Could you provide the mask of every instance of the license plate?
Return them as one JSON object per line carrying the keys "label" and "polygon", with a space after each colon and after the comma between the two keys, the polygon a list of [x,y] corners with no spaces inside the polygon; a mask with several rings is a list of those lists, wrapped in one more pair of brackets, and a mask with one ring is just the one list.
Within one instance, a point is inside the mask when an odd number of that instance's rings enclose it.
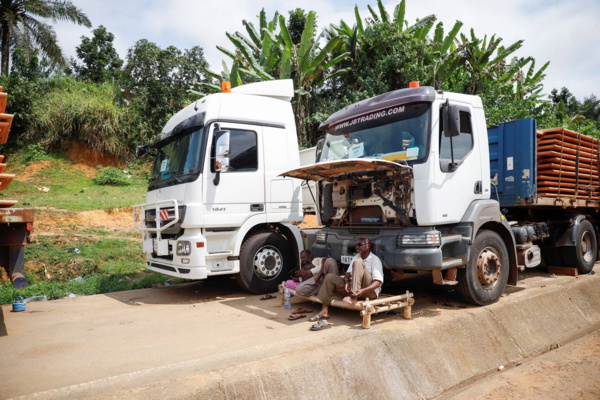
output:
{"label": "license plate", "polygon": [[348,255],[342,255],[341,258],[341,263],[344,264],[350,264],[354,256]]}

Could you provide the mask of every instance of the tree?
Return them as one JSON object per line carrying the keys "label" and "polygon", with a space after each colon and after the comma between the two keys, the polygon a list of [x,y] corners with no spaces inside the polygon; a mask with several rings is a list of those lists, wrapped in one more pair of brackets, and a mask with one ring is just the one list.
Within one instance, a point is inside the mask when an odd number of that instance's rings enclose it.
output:
{"label": "tree", "polygon": [[7,76],[0,76],[0,84],[9,95],[8,97],[7,112],[14,115],[11,130],[11,139],[5,146],[21,145],[26,134],[30,129],[32,122],[32,111],[35,104],[49,89],[48,77],[56,71],[49,64],[47,59],[38,57],[38,51],[34,51],[29,58],[24,56],[21,49],[15,49],[10,74]]}
{"label": "tree", "polygon": [[[304,9],[299,8],[294,9],[296,10],[289,11],[289,18],[287,24],[287,28],[290,34],[293,44],[299,44],[301,39],[302,33],[304,30],[307,18],[307,14]],[[314,29],[317,29],[316,21],[315,19]]]}
{"label": "tree", "polygon": [[114,35],[107,31],[105,27],[101,25],[96,29],[93,30],[93,36],[91,39],[84,36],[81,37],[82,42],[76,49],[77,56],[83,62],[81,65],[74,63],[73,67],[81,79],[88,80],[98,83],[103,82],[118,74],[123,63],[113,46]]}
{"label": "tree", "polygon": [[66,61],[58,44],[55,32],[51,26],[35,17],[50,18],[55,22],[59,20],[72,22],[87,27],[91,27],[91,23],[86,15],[69,1],[65,0],[1,0],[0,5],[0,29],[1,65],[0,72],[2,76],[7,76],[9,71],[9,63],[11,48],[22,48],[27,58],[31,55],[33,49],[39,49],[42,55],[47,57],[54,63],[58,65],[66,65]]}
{"label": "tree", "polygon": [[600,101],[593,95],[586,97],[581,103],[565,86],[559,91],[554,88],[549,96],[552,106],[552,110],[542,119],[541,124],[544,127],[564,126],[570,129],[596,137],[600,137]]}
{"label": "tree", "polygon": [[[331,56],[340,43],[340,39],[336,37],[324,41],[321,48],[320,39],[324,36],[316,34],[316,14],[313,10],[307,13],[299,43],[294,43],[284,16],[276,14],[271,23],[268,23],[263,9],[259,17],[259,23],[262,28],[260,35],[251,22],[243,21],[248,33],[248,38],[239,32],[232,34],[226,34],[236,48],[234,52],[217,47],[234,61],[232,67],[220,75],[209,73],[216,78],[223,81],[223,75],[228,75],[233,87],[240,85],[250,80],[293,79],[296,96],[293,101],[299,142],[303,144],[313,143],[313,131],[306,129],[305,120],[311,114],[312,99],[320,89],[337,76],[345,73],[346,69],[333,69],[335,65],[347,57],[348,53]],[[204,89],[219,90],[215,85],[201,85]],[[304,14],[302,10],[295,10],[294,14]]]}
{"label": "tree", "polygon": [[130,95],[128,95],[134,110],[139,116],[139,129],[145,136],[140,137],[140,141],[146,141],[159,132],[170,116],[192,101],[189,91],[194,82],[202,82],[207,81],[202,71],[208,67],[201,48],[196,46],[188,50],[182,51],[173,46],[163,49],[146,39],[142,39],[135,43],[133,47],[128,50],[123,77],[123,86]]}

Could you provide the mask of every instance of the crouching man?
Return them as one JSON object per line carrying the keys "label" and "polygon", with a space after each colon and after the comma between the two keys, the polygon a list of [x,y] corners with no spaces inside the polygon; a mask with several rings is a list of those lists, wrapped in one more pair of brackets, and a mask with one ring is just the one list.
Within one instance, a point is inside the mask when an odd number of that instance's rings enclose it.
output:
{"label": "crouching man", "polygon": [[381,260],[376,255],[371,252],[371,241],[367,238],[360,238],[356,244],[356,250],[358,254],[353,258],[347,272],[343,278],[335,274],[327,274],[317,296],[322,302],[322,310],[317,314],[308,320],[312,322],[329,319],[329,306],[335,294],[344,295],[343,301],[353,305],[360,299],[374,299],[378,297],[383,283],[383,268]]}

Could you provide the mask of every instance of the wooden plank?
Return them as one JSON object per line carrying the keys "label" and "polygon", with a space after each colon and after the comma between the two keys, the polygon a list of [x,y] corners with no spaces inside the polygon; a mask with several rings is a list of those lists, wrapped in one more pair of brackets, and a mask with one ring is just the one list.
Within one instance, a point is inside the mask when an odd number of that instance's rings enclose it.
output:
{"label": "wooden plank", "polygon": [[13,174],[0,174],[0,190],[3,190],[15,177],[15,175]]}
{"label": "wooden plank", "polygon": [[574,154],[570,154],[562,153],[562,155],[559,151],[553,150],[548,150],[540,151],[538,150],[537,158],[539,159],[556,157],[556,158],[575,161],[579,161],[581,163],[591,163],[598,164],[598,159],[587,155],[582,153],[578,155]]}
{"label": "wooden plank", "polygon": [[[8,94],[3,92],[0,92],[0,113],[5,113],[6,109]],[[2,90],[0,87],[0,91]]]}
{"label": "wooden plank", "polygon": [[546,150],[554,151],[563,152],[561,153],[577,154],[584,153],[586,156],[594,158],[598,156],[598,151],[594,148],[592,149],[583,147],[568,143],[565,143],[558,140],[553,140],[549,141],[538,141],[538,151],[548,151]]}
{"label": "wooden plank", "polygon": [[[578,170],[573,166],[565,165],[558,164],[554,162],[546,162],[538,166],[539,171],[540,170],[545,169],[552,169],[558,171],[567,171],[574,172]],[[591,173],[596,171],[591,170],[587,168],[581,168],[580,166],[579,171],[580,173],[584,173],[589,176],[592,177]],[[596,175],[597,177],[597,172]]]}
{"label": "wooden plank", "polygon": [[16,200],[1,200],[0,198],[0,208],[8,208],[13,206],[17,204],[19,202]]}
{"label": "wooden plank", "polygon": [[0,161],[0,173],[3,173],[5,171],[6,165],[5,163],[1,163]]}
{"label": "wooden plank", "polygon": [[597,146],[598,144],[598,139],[567,129],[563,127],[557,128],[550,128],[537,131],[538,137],[543,137],[541,138],[557,135],[565,138],[569,138],[583,141],[584,142],[590,143]]}
{"label": "wooden plank", "polygon": [[578,270],[577,268],[565,267],[560,267],[550,266],[552,267],[548,267],[548,273],[556,275],[579,276],[578,275]]}
{"label": "wooden plank", "polygon": [[538,164],[551,163],[558,163],[562,165],[567,165],[575,167],[579,166],[580,169],[583,168],[587,169],[589,171],[597,171],[598,166],[597,165],[598,163],[592,160],[588,159],[579,159],[579,162],[577,162],[577,159],[563,156],[564,157],[549,157],[538,157]]}
{"label": "wooden plank", "polygon": [[582,138],[586,135],[581,135],[582,139],[581,140],[575,137],[571,136],[566,136],[559,134],[550,134],[541,138],[538,137],[538,142],[542,142],[548,140],[560,140],[565,142],[574,144],[579,145],[584,145],[589,148],[593,148],[598,146],[598,142],[593,142]]}
{"label": "wooden plank", "polygon": [[580,176],[578,180],[573,177],[559,176],[543,174],[539,174],[537,178],[538,178],[538,182],[545,180],[548,181],[564,182],[573,183],[578,183],[584,185],[600,185],[600,180],[595,178],[593,179],[589,178],[585,179]]}
{"label": "wooden plank", "polygon": [[593,176],[590,174],[577,174],[571,171],[561,171],[554,168],[543,168],[538,172],[538,177],[543,176],[565,177],[576,179],[586,179],[592,181],[596,181],[599,179],[598,176]]}
{"label": "wooden plank", "polygon": [[560,185],[559,186],[561,187],[570,188],[576,189],[574,188],[580,188],[581,190],[594,191],[598,191],[599,188],[600,190],[600,185],[585,185],[580,183],[578,184],[564,182],[548,181],[544,181],[546,180],[542,181],[538,181],[538,186],[547,186],[547,187]]}
{"label": "wooden plank", "polygon": [[5,144],[7,141],[13,119],[13,115],[11,114],[0,114],[0,144]]}

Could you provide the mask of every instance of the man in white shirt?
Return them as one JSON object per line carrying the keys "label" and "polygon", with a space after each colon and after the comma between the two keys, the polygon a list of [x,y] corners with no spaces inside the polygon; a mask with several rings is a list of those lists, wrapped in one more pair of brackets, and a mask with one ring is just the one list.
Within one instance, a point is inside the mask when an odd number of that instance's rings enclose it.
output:
{"label": "man in white shirt", "polygon": [[345,296],[343,301],[352,304],[356,303],[360,299],[373,299],[377,298],[380,292],[383,281],[383,266],[381,260],[375,254],[371,253],[371,241],[367,238],[359,238],[356,244],[357,255],[352,260],[344,278],[334,274],[327,275],[323,284],[317,296],[322,302],[322,310],[317,314],[308,320],[312,322],[329,319],[329,306],[336,292]]}

